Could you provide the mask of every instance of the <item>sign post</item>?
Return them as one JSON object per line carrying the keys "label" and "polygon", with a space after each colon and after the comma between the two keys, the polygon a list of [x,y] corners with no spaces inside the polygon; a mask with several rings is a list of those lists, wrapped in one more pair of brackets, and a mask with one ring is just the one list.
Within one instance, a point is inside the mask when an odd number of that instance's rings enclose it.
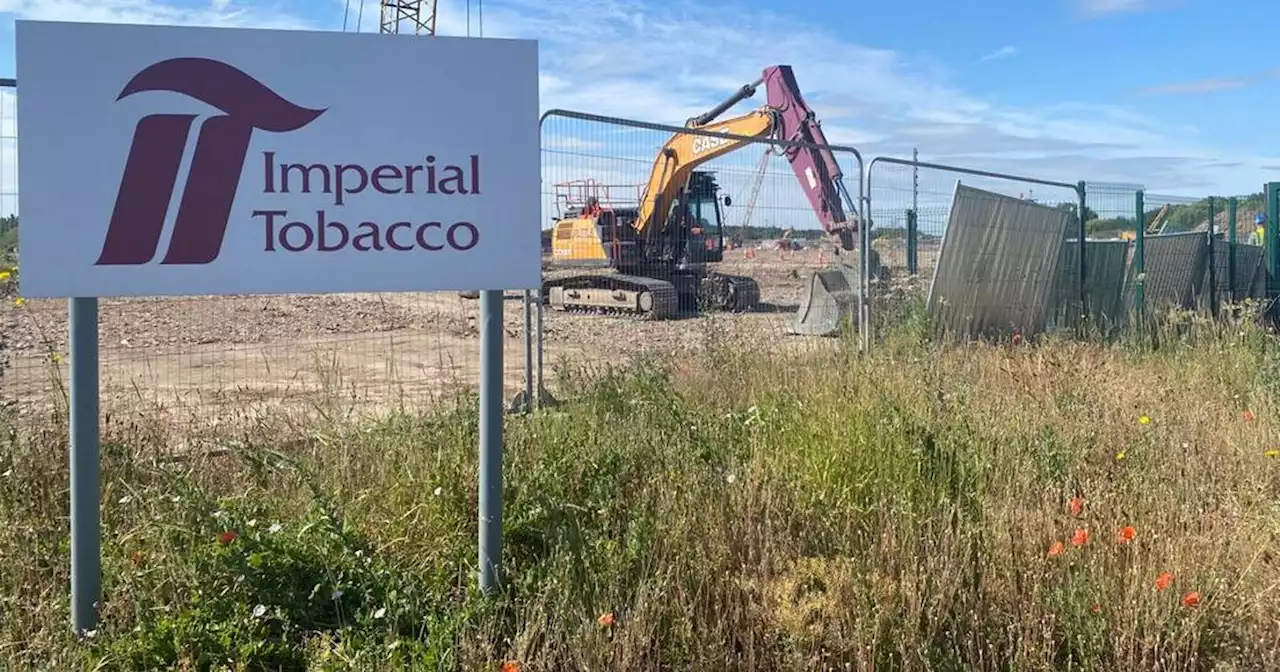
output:
{"label": "sign post", "polygon": [[[486,591],[496,583],[501,549],[503,290],[540,288],[541,269],[537,46],[535,41],[444,37],[417,40],[353,33],[27,21],[17,21],[15,36],[22,125],[19,177],[23,187],[21,292],[28,297],[70,297],[72,608],[77,632],[95,628],[101,587],[97,297],[376,292],[482,291],[479,580]],[[425,62],[446,66],[416,69],[413,85],[406,85],[396,64]]]}
{"label": "sign post", "polygon": [[70,405],[69,411],[70,467],[71,608],[75,632],[82,633],[95,627],[101,591],[100,471],[98,299],[94,298],[72,298],[69,302],[69,331]]}
{"label": "sign post", "polygon": [[487,594],[496,589],[502,543],[503,385],[503,291],[485,290],[480,295],[481,327],[481,388],[479,404],[479,485],[478,500],[479,528],[478,537],[480,589]]}

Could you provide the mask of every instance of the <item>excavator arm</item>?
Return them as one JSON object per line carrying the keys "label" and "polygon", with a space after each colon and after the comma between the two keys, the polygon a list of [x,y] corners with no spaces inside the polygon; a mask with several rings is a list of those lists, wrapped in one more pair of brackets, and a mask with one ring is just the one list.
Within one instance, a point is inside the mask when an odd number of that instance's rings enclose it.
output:
{"label": "excavator arm", "polygon": [[[737,137],[715,137],[710,135],[679,133],[666,142],[654,162],[642,197],[634,226],[637,234],[662,230],[675,198],[687,182],[694,169],[706,162],[734,151],[751,142]],[[758,138],[774,133],[778,125],[777,115],[771,109],[763,108],[738,117],[700,126],[701,130],[735,136]]]}
{"label": "excavator arm", "polygon": [[849,220],[843,202],[853,204],[843,184],[841,169],[832,152],[815,114],[804,101],[791,67],[782,64],[765,68],[762,79],[766,88],[767,106],[776,112],[779,122],[778,135],[782,141],[808,143],[810,147],[789,146],[785,148],[785,154],[824,230],[838,241],[841,250],[854,250],[858,222]]}
{"label": "excavator arm", "polygon": [[[686,127],[756,138],[773,135],[779,140],[810,144],[808,147],[791,146],[782,149],[825,232],[836,239],[839,249],[854,250],[858,221],[847,216],[844,203],[853,203],[843,184],[843,174],[814,113],[804,100],[790,66],[775,65],[765,68],[760,79],[742,87],[730,97],[702,115],[687,120]],[[700,164],[741,148],[747,141],[729,138],[722,140],[702,135],[682,133],[673,137],[664,145],[652,167],[635,226],[639,234],[651,229],[660,230],[680,188],[685,185],[691,172]],[[745,115],[720,122],[713,121],[736,104],[753,96],[760,85],[766,86],[766,106]]]}

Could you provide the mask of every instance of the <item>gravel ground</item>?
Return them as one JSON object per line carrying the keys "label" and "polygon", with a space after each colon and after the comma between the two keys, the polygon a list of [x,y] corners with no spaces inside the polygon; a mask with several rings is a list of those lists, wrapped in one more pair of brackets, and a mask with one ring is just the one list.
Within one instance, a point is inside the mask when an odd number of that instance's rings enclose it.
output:
{"label": "gravel ground", "polygon": [[[152,391],[225,392],[229,378],[243,395],[268,396],[271,389],[314,376],[314,359],[301,352],[312,347],[338,352],[347,375],[382,379],[393,374],[382,372],[394,358],[401,378],[442,378],[442,368],[454,367],[469,379],[478,344],[478,302],[449,293],[427,294],[374,294],[102,300],[100,307],[100,335],[104,370],[112,366],[110,383],[104,380],[104,398],[114,389],[135,396]],[[623,362],[632,352],[653,351],[680,356],[702,351],[712,336],[707,318],[696,318],[651,322],[618,317],[570,315],[547,310],[543,315],[547,376],[562,358],[575,363]],[[805,339],[784,335],[800,300],[808,273],[826,261],[814,250],[783,253],[773,250],[757,250],[752,260],[737,250],[727,253],[721,271],[752,276],[760,283],[765,311],[742,315],[716,315],[714,337],[783,348]],[[56,387],[42,371],[66,354],[66,300],[31,300],[18,307],[10,294],[0,305],[0,355],[10,359],[3,383],[4,397],[29,401],[46,396]],[[518,385],[523,373],[522,313],[519,300],[505,302],[504,324],[510,385]],[[886,264],[901,265],[901,251],[881,248]]]}

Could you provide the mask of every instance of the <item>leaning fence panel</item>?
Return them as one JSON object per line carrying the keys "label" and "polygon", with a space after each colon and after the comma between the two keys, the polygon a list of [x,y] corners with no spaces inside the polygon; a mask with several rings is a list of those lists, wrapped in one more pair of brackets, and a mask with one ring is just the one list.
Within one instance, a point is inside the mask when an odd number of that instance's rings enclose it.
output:
{"label": "leaning fence panel", "polygon": [[[538,351],[549,376],[619,365],[648,352],[707,358],[728,350],[791,350],[840,340],[814,337],[851,335],[859,321],[859,290],[862,274],[857,253],[845,250],[823,231],[832,224],[857,224],[861,179],[860,158],[850,149],[774,141],[775,121],[770,115],[752,112],[693,129],[556,109],[542,121],[544,290]],[[851,229],[847,247],[858,248],[856,232]],[[833,162],[843,175],[841,179],[828,168]]]}
{"label": "leaning fence panel", "polygon": [[890,266],[887,281],[873,287],[872,301],[884,305],[882,326],[890,327],[894,318],[903,319],[916,311],[925,311],[936,330],[958,336],[1029,334],[1070,325],[1062,316],[1079,312],[1080,292],[1064,290],[1064,251],[1078,236],[1079,191],[1074,184],[884,157],[869,161],[867,184],[874,246]]}

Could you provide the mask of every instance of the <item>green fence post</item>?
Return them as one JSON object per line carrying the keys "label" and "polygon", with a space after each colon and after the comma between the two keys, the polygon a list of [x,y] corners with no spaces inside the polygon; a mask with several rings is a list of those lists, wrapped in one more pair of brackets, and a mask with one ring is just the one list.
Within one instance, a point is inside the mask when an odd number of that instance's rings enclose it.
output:
{"label": "green fence post", "polygon": [[1237,281],[1237,233],[1238,201],[1236,197],[1231,197],[1228,201],[1227,217],[1228,229],[1227,235],[1228,241],[1228,271],[1229,293],[1232,304],[1237,304],[1239,300]]}
{"label": "green fence post", "polygon": [[1135,252],[1133,261],[1135,285],[1135,306],[1139,321],[1139,329],[1143,328],[1145,324],[1145,269],[1144,242],[1146,221],[1145,217],[1144,190],[1137,190],[1135,201],[1137,226],[1135,240]]}
{"label": "green fence post", "polygon": [[1218,318],[1216,282],[1217,274],[1215,235],[1215,198],[1211,196],[1207,198],[1208,218],[1206,246],[1207,250],[1207,283],[1209,310],[1212,317]]}
{"label": "green fence post", "polygon": [[906,249],[908,273],[915,276],[918,272],[918,227],[917,214],[914,209],[908,209],[906,215],[907,239],[907,249]]}
{"label": "green fence post", "polygon": [[1271,182],[1264,185],[1264,193],[1266,197],[1267,219],[1264,230],[1264,252],[1266,260],[1267,277],[1265,286],[1268,303],[1274,299],[1278,293],[1277,281],[1280,277],[1280,239],[1277,235],[1277,219],[1280,215],[1280,182]]}
{"label": "green fence post", "polygon": [[1086,279],[1086,215],[1087,211],[1086,202],[1086,182],[1081,180],[1077,182],[1078,202],[1077,210],[1078,228],[1077,234],[1080,247],[1078,258],[1078,286],[1080,309],[1079,315],[1082,335],[1087,327],[1086,322],[1088,314]]}

